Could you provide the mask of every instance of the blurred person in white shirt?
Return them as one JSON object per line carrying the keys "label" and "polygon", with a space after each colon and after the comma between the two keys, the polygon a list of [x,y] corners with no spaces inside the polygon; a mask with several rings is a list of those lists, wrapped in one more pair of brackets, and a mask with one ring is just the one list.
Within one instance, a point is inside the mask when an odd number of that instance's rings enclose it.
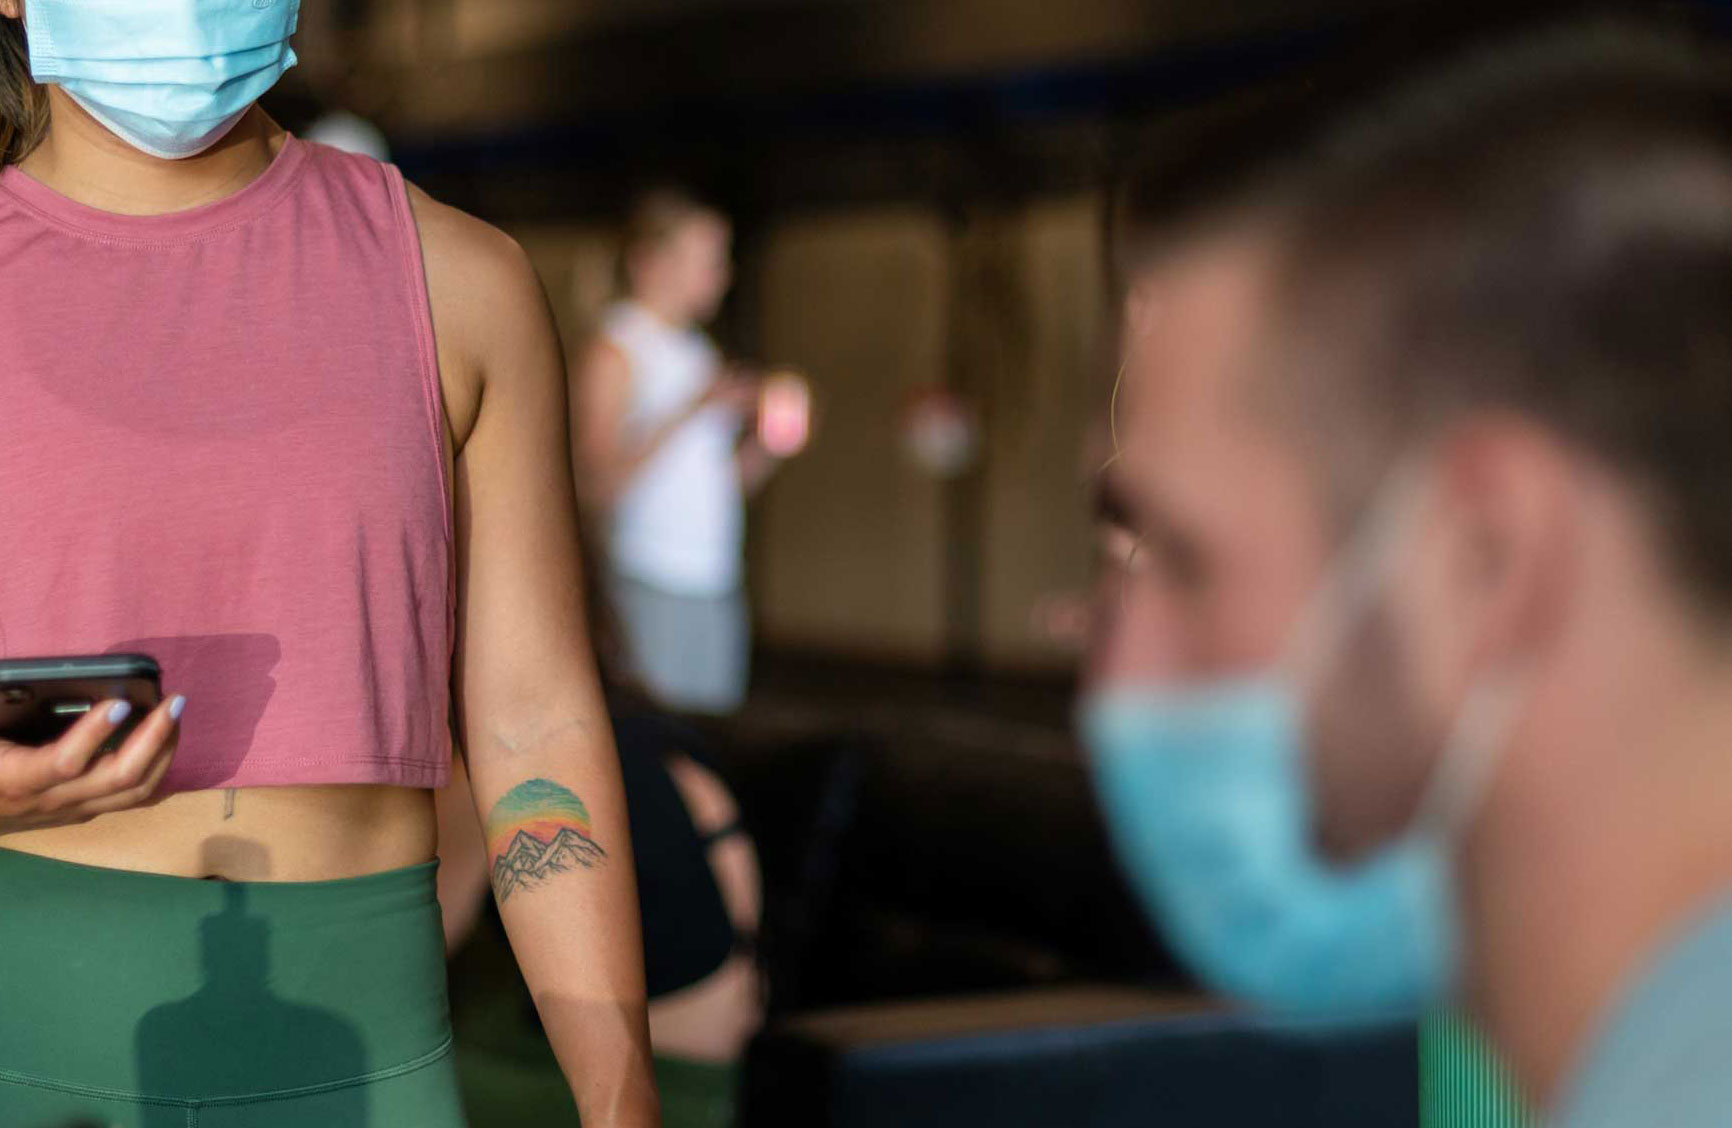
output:
{"label": "blurred person in white shirt", "polygon": [[726,715],[739,709],[748,685],[750,632],[743,573],[744,499],[766,481],[777,463],[750,426],[759,404],[760,380],[728,362],[702,327],[715,316],[732,283],[732,229],[726,215],[682,192],[659,189],[639,199],[628,220],[619,263],[624,297],[605,312],[599,333],[577,370],[573,402],[574,455],[579,488],[606,536],[610,591],[624,627],[629,665],[642,686],[664,706],[685,713]]}

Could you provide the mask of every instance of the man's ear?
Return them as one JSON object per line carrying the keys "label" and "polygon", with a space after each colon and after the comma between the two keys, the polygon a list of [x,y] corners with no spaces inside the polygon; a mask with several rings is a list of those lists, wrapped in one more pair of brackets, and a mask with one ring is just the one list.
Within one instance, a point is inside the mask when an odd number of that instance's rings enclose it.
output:
{"label": "man's ear", "polygon": [[0,15],[12,19],[22,19],[22,0],[0,0]]}
{"label": "man's ear", "polygon": [[1518,422],[1497,420],[1468,426],[1447,442],[1447,488],[1452,492],[1468,536],[1457,579],[1479,619],[1475,648],[1483,661],[1511,660],[1543,650],[1562,627],[1575,579],[1574,547],[1578,512],[1569,455],[1554,439]]}

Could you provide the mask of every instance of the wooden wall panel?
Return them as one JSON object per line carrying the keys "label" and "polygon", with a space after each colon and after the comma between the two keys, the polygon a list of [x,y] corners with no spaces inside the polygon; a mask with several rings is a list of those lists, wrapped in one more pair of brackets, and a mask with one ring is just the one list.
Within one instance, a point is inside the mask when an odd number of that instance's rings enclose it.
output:
{"label": "wooden wall panel", "polygon": [[1101,269],[1099,203],[1085,197],[1033,206],[1018,216],[1011,251],[1025,322],[1014,335],[1024,353],[993,388],[986,468],[981,623],[983,658],[994,668],[1067,668],[1075,659],[1030,621],[1038,605],[1057,594],[1079,592],[1088,584],[1092,548],[1090,493],[1093,468],[1085,464],[1084,436],[1100,411],[1111,373],[1104,371],[1105,293]]}
{"label": "wooden wall panel", "polygon": [[943,645],[942,487],[909,464],[900,451],[898,426],[906,393],[943,379],[947,362],[947,306],[950,287],[945,231],[937,217],[914,209],[788,220],[770,232],[761,250],[757,297],[764,359],[802,366],[813,378],[820,412],[819,429],[813,449],[785,469],[754,510],[753,588],[761,637],[767,643],[878,657],[935,661]]}

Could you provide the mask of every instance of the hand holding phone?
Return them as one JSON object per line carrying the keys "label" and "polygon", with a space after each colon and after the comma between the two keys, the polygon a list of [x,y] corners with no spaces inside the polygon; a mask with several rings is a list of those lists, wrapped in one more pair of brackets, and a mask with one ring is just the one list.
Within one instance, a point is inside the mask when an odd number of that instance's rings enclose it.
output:
{"label": "hand holding phone", "polygon": [[184,697],[162,702],[156,663],[142,655],[0,661],[0,833],[87,821],[100,814],[142,805],[155,792],[174,757]]}

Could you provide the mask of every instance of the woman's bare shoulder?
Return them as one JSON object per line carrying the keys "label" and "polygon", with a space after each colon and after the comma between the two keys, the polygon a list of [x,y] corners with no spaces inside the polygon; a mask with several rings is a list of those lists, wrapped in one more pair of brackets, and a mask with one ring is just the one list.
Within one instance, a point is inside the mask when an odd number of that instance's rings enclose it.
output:
{"label": "woman's bare shoulder", "polygon": [[557,349],[557,334],[544,290],[525,250],[513,237],[489,223],[436,200],[412,184],[408,192],[422,245],[430,301],[442,360],[459,366],[477,382],[496,374],[522,370],[521,360]]}
{"label": "woman's bare shoulder", "polygon": [[548,316],[543,289],[528,256],[517,240],[494,225],[436,200],[414,185],[408,186],[413,211],[420,233],[430,290],[436,302],[463,303],[472,313],[502,315],[520,323],[526,315],[538,319]]}

